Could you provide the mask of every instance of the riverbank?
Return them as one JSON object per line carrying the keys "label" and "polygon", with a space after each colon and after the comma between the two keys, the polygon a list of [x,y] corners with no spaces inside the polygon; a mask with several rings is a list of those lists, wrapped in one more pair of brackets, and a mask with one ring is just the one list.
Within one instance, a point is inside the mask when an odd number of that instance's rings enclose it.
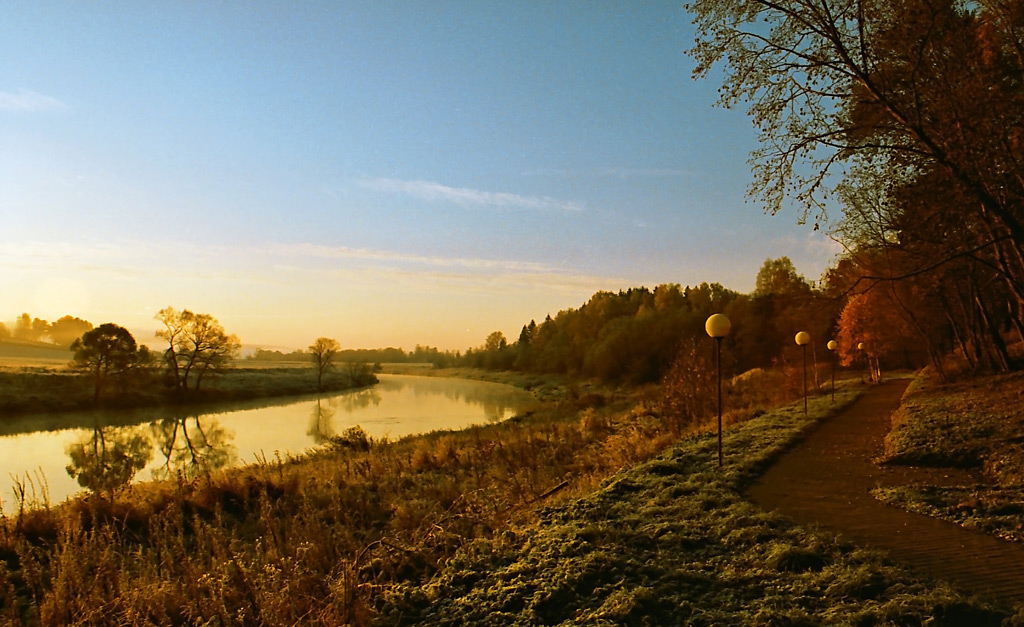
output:
{"label": "riverbank", "polygon": [[[12,624],[71,623],[102,606],[110,624],[134,624],[133,616],[157,623],[205,622],[267,624],[366,624],[379,597],[373,586],[427,576],[465,540],[494,533],[539,503],[573,492],[609,465],[628,465],[652,446],[630,446],[621,438],[645,439],[614,423],[624,406],[579,411],[565,404],[542,403],[520,418],[461,431],[444,431],[392,441],[377,440],[354,428],[341,433],[325,447],[300,459],[274,457],[242,469],[212,473],[192,481],[154,483],[73,500],[62,506],[11,511],[0,532],[0,610]],[[670,437],[651,426],[647,436]]]}
{"label": "riverbank", "polygon": [[312,449],[352,439],[345,433],[358,426],[368,439],[380,442],[443,429],[461,429],[478,424],[489,424],[527,413],[537,404],[532,395],[520,389],[481,381],[401,375],[380,375],[381,382],[371,387],[335,393],[223,403],[199,409],[184,407],[36,415],[20,433],[5,433],[7,424],[0,427],[0,466],[0,502],[14,503],[17,499],[16,483],[34,483],[41,501],[43,485],[51,503],[59,503],[89,490],[113,490],[119,493],[127,481],[136,484],[180,476],[187,480],[201,478],[226,468],[246,465],[265,458],[299,458]]}
{"label": "riverbank", "polygon": [[20,368],[16,370],[0,370],[0,422],[30,421],[34,415],[58,412],[78,412],[99,409],[132,409],[183,406],[202,408],[220,403],[306,395],[322,392],[336,392],[376,384],[377,377],[365,370],[351,372],[336,370],[325,373],[321,390],[317,388],[316,371],[311,367],[247,367],[230,368],[205,380],[200,390],[191,392],[184,398],[167,389],[158,371],[142,372],[125,386],[111,391],[97,403],[93,401],[93,390],[91,381],[66,369],[40,368]]}
{"label": "riverbank", "polygon": [[382,442],[351,429],[302,459],[276,459],[187,481],[149,484],[116,494],[77,499],[61,507],[8,514],[0,531],[0,612],[10,624],[74,623],[102,608],[103,624],[504,624],[535,624],[564,621],[636,624],[829,624],[923,623],[959,612],[989,624],[1007,613],[949,588],[918,580],[879,557],[755,508],[741,497],[742,489],[807,428],[856,396],[864,386],[852,385],[840,392],[835,406],[824,396],[813,398],[806,417],[800,403],[774,411],[726,415],[725,468],[714,466],[716,438],[659,414],[641,395],[579,405],[565,401],[541,403],[528,414],[497,424]]}

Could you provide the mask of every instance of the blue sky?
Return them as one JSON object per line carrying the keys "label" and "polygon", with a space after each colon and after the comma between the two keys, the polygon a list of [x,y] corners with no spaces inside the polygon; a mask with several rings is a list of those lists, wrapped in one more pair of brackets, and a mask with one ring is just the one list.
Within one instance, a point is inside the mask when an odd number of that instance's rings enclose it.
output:
{"label": "blue sky", "polygon": [[142,341],[151,340],[156,310],[168,305],[211,313],[246,343],[299,349],[323,334],[351,347],[432,345],[456,350],[479,345],[495,329],[514,339],[523,323],[581,304],[596,290],[710,281],[748,292],[764,259],[788,255],[806,277],[816,280],[837,251],[830,241],[788,215],[769,217],[745,198],[755,134],[744,111],[715,108],[717,82],[691,79],[692,18],[676,3],[586,2],[226,2],[222,3],[36,2],[5,2],[0,30],[0,321],[11,321],[23,311],[51,320],[66,314],[125,325]]}

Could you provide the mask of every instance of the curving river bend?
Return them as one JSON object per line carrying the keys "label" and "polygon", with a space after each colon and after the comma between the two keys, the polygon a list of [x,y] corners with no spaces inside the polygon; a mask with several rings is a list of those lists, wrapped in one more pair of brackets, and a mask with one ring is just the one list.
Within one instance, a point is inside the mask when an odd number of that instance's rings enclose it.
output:
{"label": "curving river bend", "polygon": [[[8,515],[17,509],[16,484],[25,490],[26,506],[41,504],[45,496],[54,505],[87,488],[106,489],[132,482],[200,474],[207,471],[302,453],[357,425],[373,438],[395,438],[442,429],[454,429],[503,420],[523,411],[534,400],[530,393],[508,385],[460,379],[406,375],[379,375],[380,383],[373,387],[322,396],[220,407],[216,410],[186,411],[167,409],[97,412],[88,415],[72,414],[32,417],[35,422],[47,425],[45,430],[0,434],[0,507]],[[61,428],[61,424],[91,424],[93,428]]]}

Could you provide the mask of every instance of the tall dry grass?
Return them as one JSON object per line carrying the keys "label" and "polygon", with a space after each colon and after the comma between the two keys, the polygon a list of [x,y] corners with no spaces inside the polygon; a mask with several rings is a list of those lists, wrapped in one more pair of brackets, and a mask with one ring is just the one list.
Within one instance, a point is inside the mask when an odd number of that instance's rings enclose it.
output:
{"label": "tall dry grass", "polygon": [[[512,521],[528,519],[538,506],[585,492],[615,471],[649,458],[702,425],[699,421],[682,422],[660,413],[653,389],[629,396],[591,389],[584,393],[569,393],[504,423],[393,441],[373,441],[357,429],[342,434],[329,445],[298,459],[266,459],[255,465],[187,480],[135,486],[109,497],[94,495],[59,506],[9,512],[0,519],[0,616],[10,625],[168,625],[191,624],[252,625],[363,625],[372,623],[386,591],[426,581],[466,543],[500,534]],[[760,399],[750,381],[735,394]]]}

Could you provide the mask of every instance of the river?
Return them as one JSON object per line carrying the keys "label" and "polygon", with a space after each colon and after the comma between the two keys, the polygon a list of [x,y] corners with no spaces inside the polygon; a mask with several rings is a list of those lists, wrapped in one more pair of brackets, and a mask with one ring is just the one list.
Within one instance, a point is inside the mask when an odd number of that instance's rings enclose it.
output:
{"label": "river", "polygon": [[[158,409],[90,413],[83,421],[83,414],[56,414],[31,418],[48,429],[0,436],[0,506],[6,515],[17,511],[16,485],[24,489],[26,506],[39,506],[45,497],[53,505],[88,488],[106,489],[132,482],[183,476],[190,477],[217,469],[298,455],[358,425],[372,438],[398,439],[403,436],[501,421],[521,412],[533,402],[532,394],[512,386],[471,380],[407,375],[380,375],[379,385],[325,396],[241,404],[237,406],[198,411],[162,408]],[[93,422],[96,428],[60,428],[61,424],[86,424]]]}

